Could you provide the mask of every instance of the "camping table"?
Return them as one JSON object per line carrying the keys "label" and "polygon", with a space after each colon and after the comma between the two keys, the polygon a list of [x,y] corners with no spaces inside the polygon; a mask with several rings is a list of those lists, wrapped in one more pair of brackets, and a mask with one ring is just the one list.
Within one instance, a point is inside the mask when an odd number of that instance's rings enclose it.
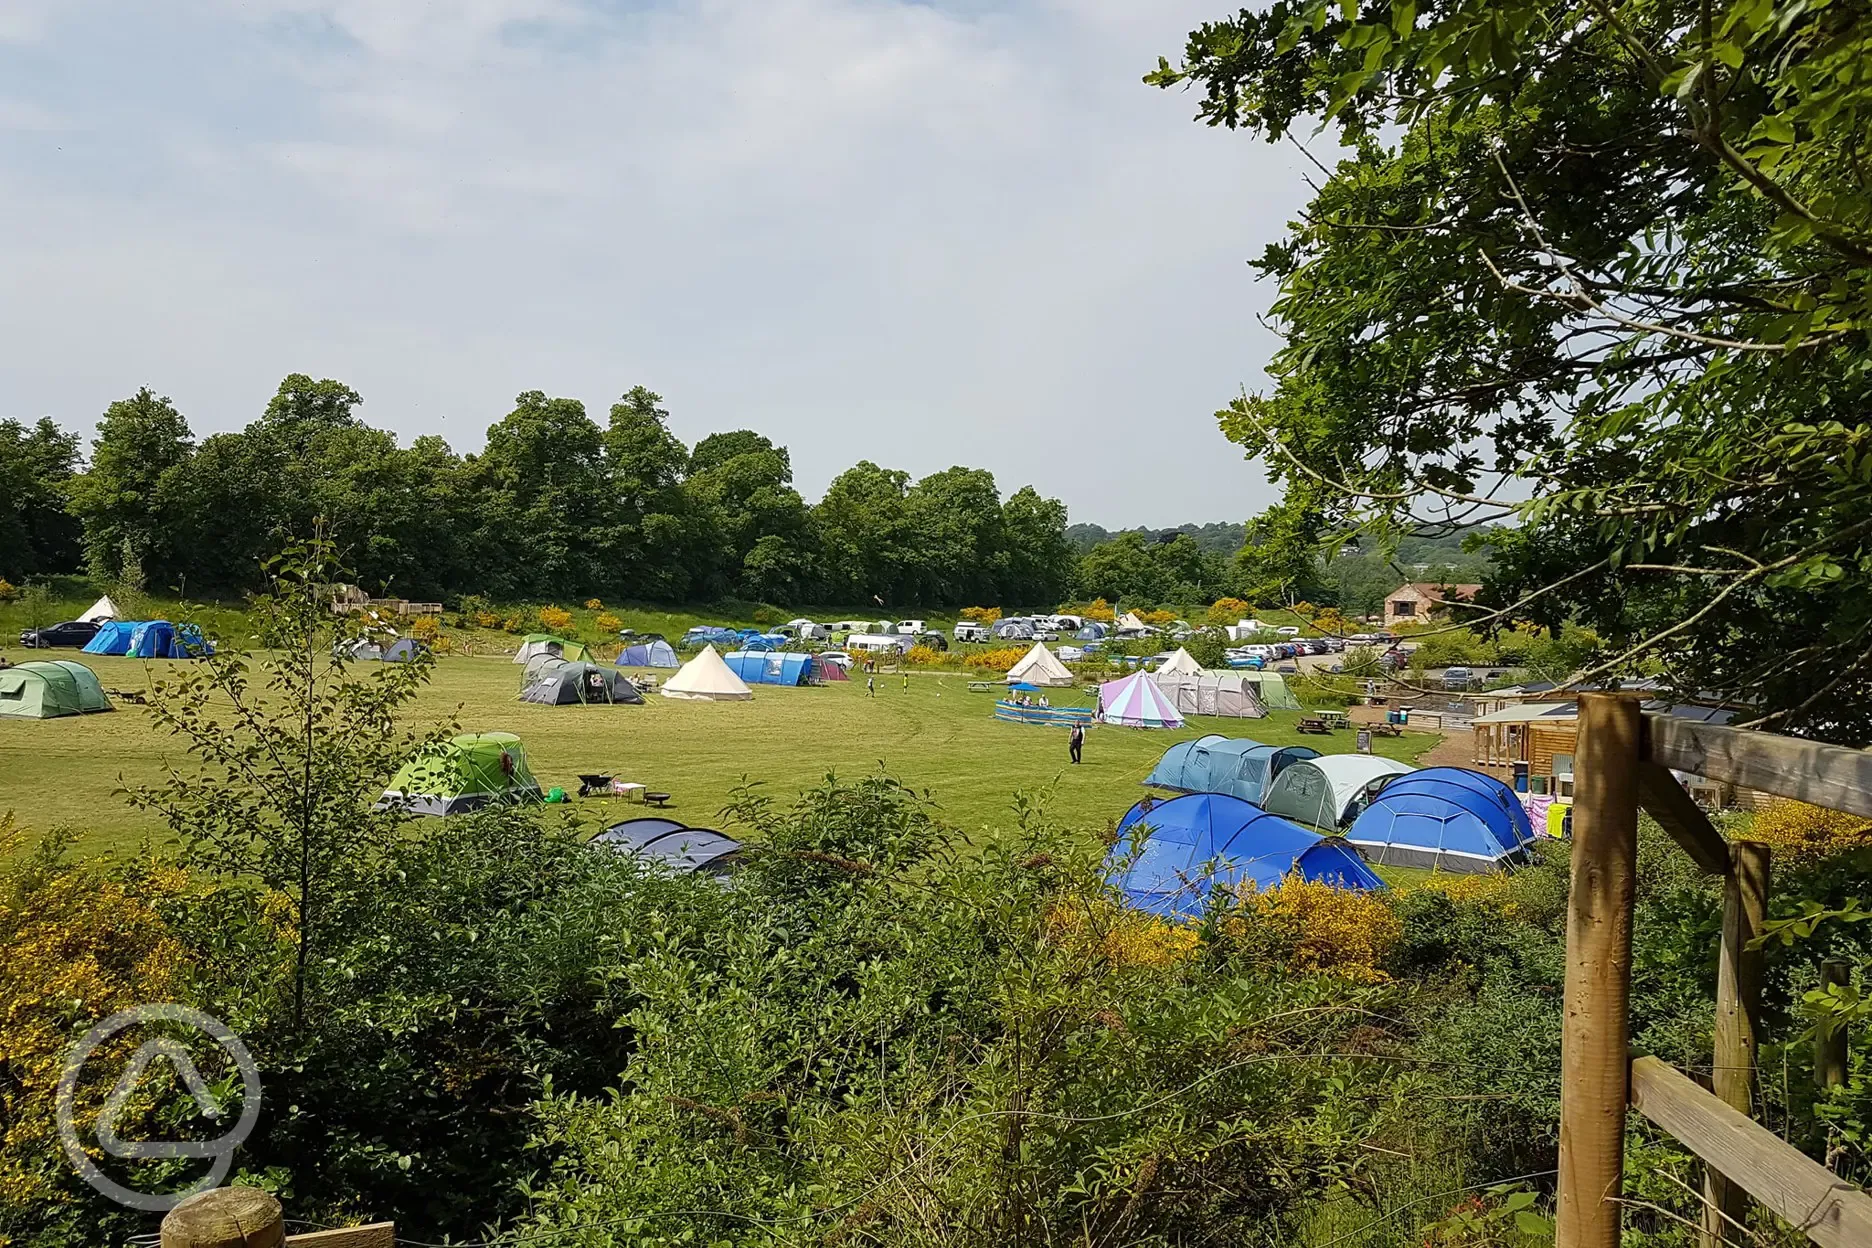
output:
{"label": "camping table", "polygon": [[635,783],[614,781],[610,789],[614,795],[628,799],[643,801],[647,786]]}
{"label": "camping table", "polygon": [[1348,726],[1348,717],[1346,712],[1339,710],[1321,710],[1317,716],[1330,729],[1338,729]]}

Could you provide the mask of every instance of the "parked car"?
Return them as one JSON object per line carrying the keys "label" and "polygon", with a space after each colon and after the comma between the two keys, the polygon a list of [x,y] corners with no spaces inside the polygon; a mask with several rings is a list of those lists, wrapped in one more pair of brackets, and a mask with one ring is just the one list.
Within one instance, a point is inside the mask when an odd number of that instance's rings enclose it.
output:
{"label": "parked car", "polygon": [[820,662],[832,664],[847,670],[853,666],[853,660],[849,654],[838,650],[828,650],[813,656]]}
{"label": "parked car", "polygon": [[972,642],[985,642],[990,639],[991,633],[987,625],[974,621],[960,621],[953,627],[951,635],[956,643]]}
{"label": "parked car", "polygon": [[99,627],[97,623],[78,621],[68,621],[36,629],[22,630],[19,645],[30,648],[83,648],[96,634]]}
{"label": "parked car", "polygon": [[1462,666],[1456,666],[1445,669],[1443,676],[1443,684],[1445,688],[1467,689],[1477,682],[1475,674],[1470,668]]}
{"label": "parked car", "polygon": [[896,622],[892,631],[902,635],[914,636],[927,631],[926,621],[921,619],[906,619]]}
{"label": "parked car", "polygon": [[944,652],[949,649],[949,642],[941,632],[932,630],[917,635],[915,639],[917,644],[935,651]]}

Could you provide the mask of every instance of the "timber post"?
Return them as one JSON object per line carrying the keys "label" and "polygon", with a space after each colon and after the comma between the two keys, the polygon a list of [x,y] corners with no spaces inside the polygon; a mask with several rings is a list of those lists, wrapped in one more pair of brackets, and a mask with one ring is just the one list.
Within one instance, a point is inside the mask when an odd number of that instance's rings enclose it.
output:
{"label": "timber post", "polygon": [[1642,706],[1636,696],[1593,692],[1580,695],[1565,987],[1556,1248],[1617,1248],[1620,1241],[1623,1147],[1629,1086],[1628,1020]]}
{"label": "timber post", "polygon": [[[1711,1089],[1718,1098],[1744,1115],[1750,1115],[1755,1078],[1763,954],[1749,944],[1760,936],[1765,917],[1770,868],[1770,849],[1762,843],[1743,841],[1729,845],[1730,869],[1724,882],[1721,939],[1717,982]],[[1717,1248],[1725,1242],[1738,1242],[1745,1237],[1747,1198],[1743,1189],[1710,1166],[1705,1168],[1703,1223],[1699,1241],[1703,1248]]]}
{"label": "timber post", "polygon": [[[1826,1034],[1816,1033],[1814,1045],[1814,1069],[1816,1084],[1820,1090],[1825,1091],[1843,1086],[1846,1081],[1847,1055],[1847,1038],[1844,1028],[1836,1028]],[[1828,960],[1822,963],[1820,970],[1820,986],[1823,991],[1835,986],[1844,986],[1850,983],[1851,965],[1846,961]]]}
{"label": "timber post", "polygon": [[283,1212],[279,1201],[269,1193],[253,1187],[213,1188],[190,1197],[169,1210],[160,1224],[160,1248],[279,1248],[285,1241]]}

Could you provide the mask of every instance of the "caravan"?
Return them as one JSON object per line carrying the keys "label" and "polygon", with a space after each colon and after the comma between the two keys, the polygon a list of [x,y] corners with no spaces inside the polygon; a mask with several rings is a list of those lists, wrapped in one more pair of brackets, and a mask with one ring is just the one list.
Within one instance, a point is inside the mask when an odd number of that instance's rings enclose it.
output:
{"label": "caravan", "polygon": [[846,639],[845,646],[846,651],[880,656],[888,654],[903,655],[916,643],[912,636],[899,634],[854,634]]}

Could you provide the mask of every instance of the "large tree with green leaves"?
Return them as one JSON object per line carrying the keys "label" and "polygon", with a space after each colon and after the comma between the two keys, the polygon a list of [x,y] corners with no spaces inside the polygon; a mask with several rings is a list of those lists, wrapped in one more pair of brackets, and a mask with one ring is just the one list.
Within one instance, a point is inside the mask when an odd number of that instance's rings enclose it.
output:
{"label": "large tree with green leaves", "polygon": [[44,418],[29,427],[11,420],[0,421],[0,576],[21,579],[28,575],[74,571],[80,556],[80,528],[67,511],[78,460],[78,439]]}
{"label": "large tree with green leaves", "polygon": [[1563,7],[1516,0],[1281,2],[1197,29],[1179,65],[1162,62],[1147,82],[1198,87],[1202,120],[1282,140],[1325,119],[1342,148],[1321,158],[1313,202],[1257,263],[1282,286],[1273,314],[1286,337],[1268,392],[1239,399],[1220,415],[1224,428],[1286,481],[1287,524],[1316,538],[1359,527],[1393,537],[1504,517],[1521,523],[1499,543],[1493,599],[1511,615],[1549,622],[1580,615],[1608,642],[1579,679],[1657,671],[1683,690],[1718,690],[1755,702],[1763,725],[1855,742],[1872,738],[1872,273],[1872,8],[1856,2],[1593,0]]}

